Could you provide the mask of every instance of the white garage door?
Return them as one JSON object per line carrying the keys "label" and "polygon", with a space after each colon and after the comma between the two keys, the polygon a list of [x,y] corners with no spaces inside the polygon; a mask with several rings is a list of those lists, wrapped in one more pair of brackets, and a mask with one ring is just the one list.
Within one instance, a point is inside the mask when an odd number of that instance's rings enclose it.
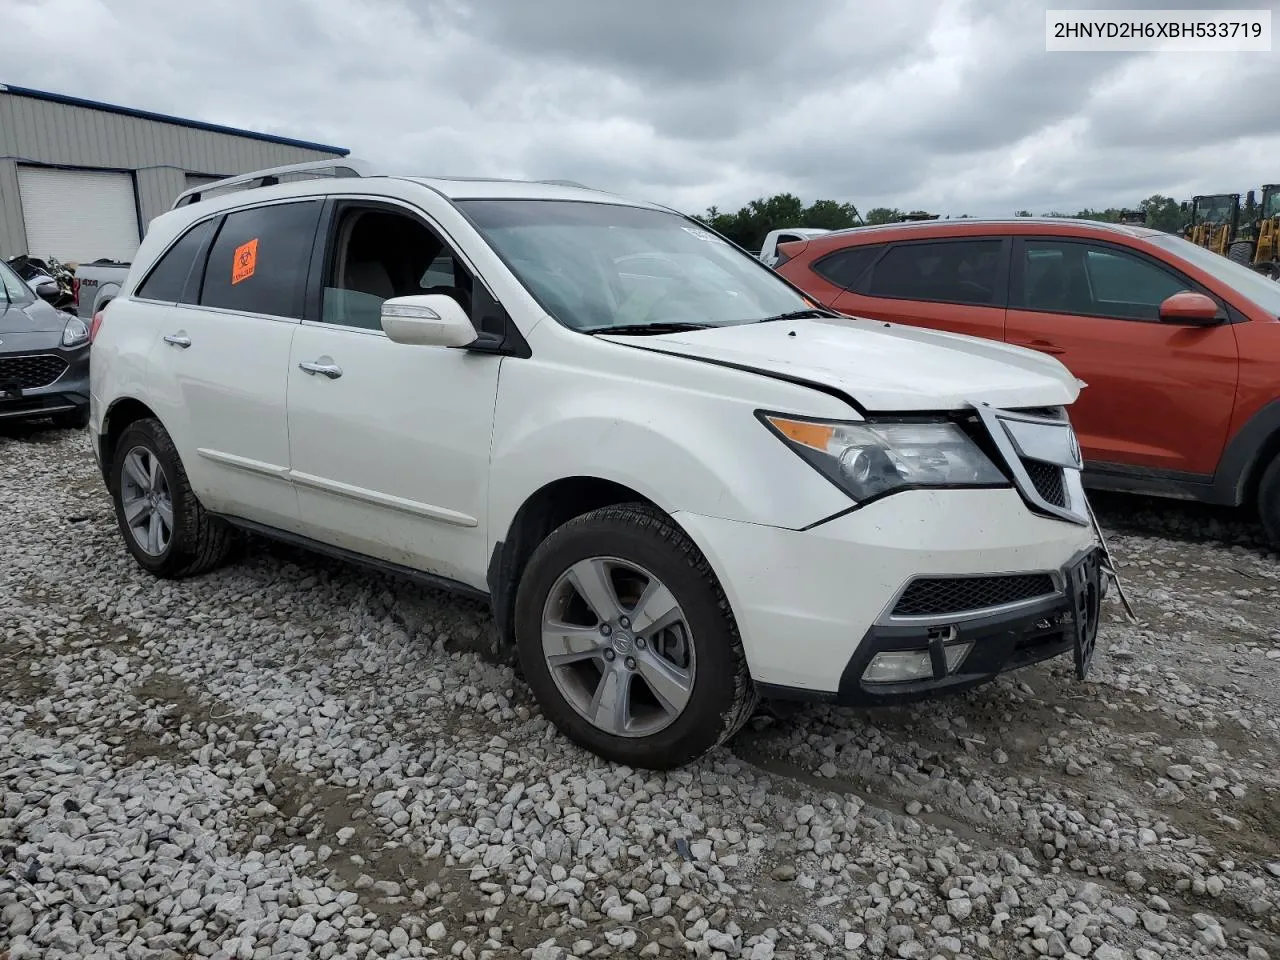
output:
{"label": "white garage door", "polygon": [[29,255],[41,258],[52,256],[64,261],[87,263],[100,258],[130,261],[140,244],[133,178],[125,173],[18,166],[18,177]]}

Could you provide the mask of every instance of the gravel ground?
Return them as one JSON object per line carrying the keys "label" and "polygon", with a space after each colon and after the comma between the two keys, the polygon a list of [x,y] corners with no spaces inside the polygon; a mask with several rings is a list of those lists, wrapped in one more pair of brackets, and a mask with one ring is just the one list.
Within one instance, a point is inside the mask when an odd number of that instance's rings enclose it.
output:
{"label": "gravel ground", "polygon": [[1142,624],[1128,626],[1112,597],[1091,682],[1076,683],[1067,660],[1030,668],[957,699],[876,713],[814,707],[762,711],[730,745],[692,768],[662,776],[610,767],[568,744],[546,724],[504,660],[487,650],[491,628],[483,607],[260,541],[234,566],[179,585],[146,577],[125,553],[83,433],[8,428],[0,448],[0,960],[32,958],[531,957],[601,956],[996,958],[1280,958],[1280,564],[1244,521],[1185,505],[1116,497],[1096,500]]}

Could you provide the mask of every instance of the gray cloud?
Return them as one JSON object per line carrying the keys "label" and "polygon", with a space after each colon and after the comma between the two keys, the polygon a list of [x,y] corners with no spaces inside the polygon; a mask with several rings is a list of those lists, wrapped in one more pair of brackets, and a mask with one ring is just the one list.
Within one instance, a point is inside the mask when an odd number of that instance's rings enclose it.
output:
{"label": "gray cloud", "polygon": [[[273,0],[249,14],[228,0],[191,5],[158,0],[11,0],[6,7],[6,54],[1,81],[350,147],[356,153],[398,172],[570,178],[696,211],[713,204],[725,209],[782,189],[817,198],[983,215],[1134,203],[1146,195],[1241,190],[1277,179],[1280,113],[1269,92],[1280,87],[1280,62],[1274,54],[1050,54],[1044,50],[1044,9],[1060,0],[792,0],[786,4],[733,0],[656,0],[648,5],[571,0]],[[1101,8],[1202,8],[1205,0],[1119,0],[1082,5]],[[66,42],[68,25],[94,43]]]}

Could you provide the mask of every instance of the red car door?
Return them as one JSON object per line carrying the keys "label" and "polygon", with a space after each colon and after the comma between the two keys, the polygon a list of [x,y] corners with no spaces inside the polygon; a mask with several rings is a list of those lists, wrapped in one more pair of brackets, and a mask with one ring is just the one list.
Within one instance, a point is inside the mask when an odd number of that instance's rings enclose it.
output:
{"label": "red car door", "polygon": [[903,241],[894,243],[830,306],[838,312],[998,340],[1004,339],[1005,314],[1010,238],[975,237]]}
{"label": "red car door", "polygon": [[1209,476],[1216,468],[1232,414],[1238,370],[1237,342],[1231,322],[1205,328],[1159,322],[1159,303],[1185,289],[1213,295],[1167,263],[1132,248],[1099,240],[1047,238],[1016,238],[1006,328],[1008,342],[1054,355],[1087,385],[1070,411],[1087,462],[1096,467],[1140,468]]}

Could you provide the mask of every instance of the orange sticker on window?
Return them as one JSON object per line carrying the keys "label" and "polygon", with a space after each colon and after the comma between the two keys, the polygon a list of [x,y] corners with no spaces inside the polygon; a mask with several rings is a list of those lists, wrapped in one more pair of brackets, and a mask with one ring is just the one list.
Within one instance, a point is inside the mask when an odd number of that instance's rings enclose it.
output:
{"label": "orange sticker on window", "polygon": [[255,271],[259,238],[255,238],[236,248],[233,258],[231,283],[234,285],[252,276]]}

